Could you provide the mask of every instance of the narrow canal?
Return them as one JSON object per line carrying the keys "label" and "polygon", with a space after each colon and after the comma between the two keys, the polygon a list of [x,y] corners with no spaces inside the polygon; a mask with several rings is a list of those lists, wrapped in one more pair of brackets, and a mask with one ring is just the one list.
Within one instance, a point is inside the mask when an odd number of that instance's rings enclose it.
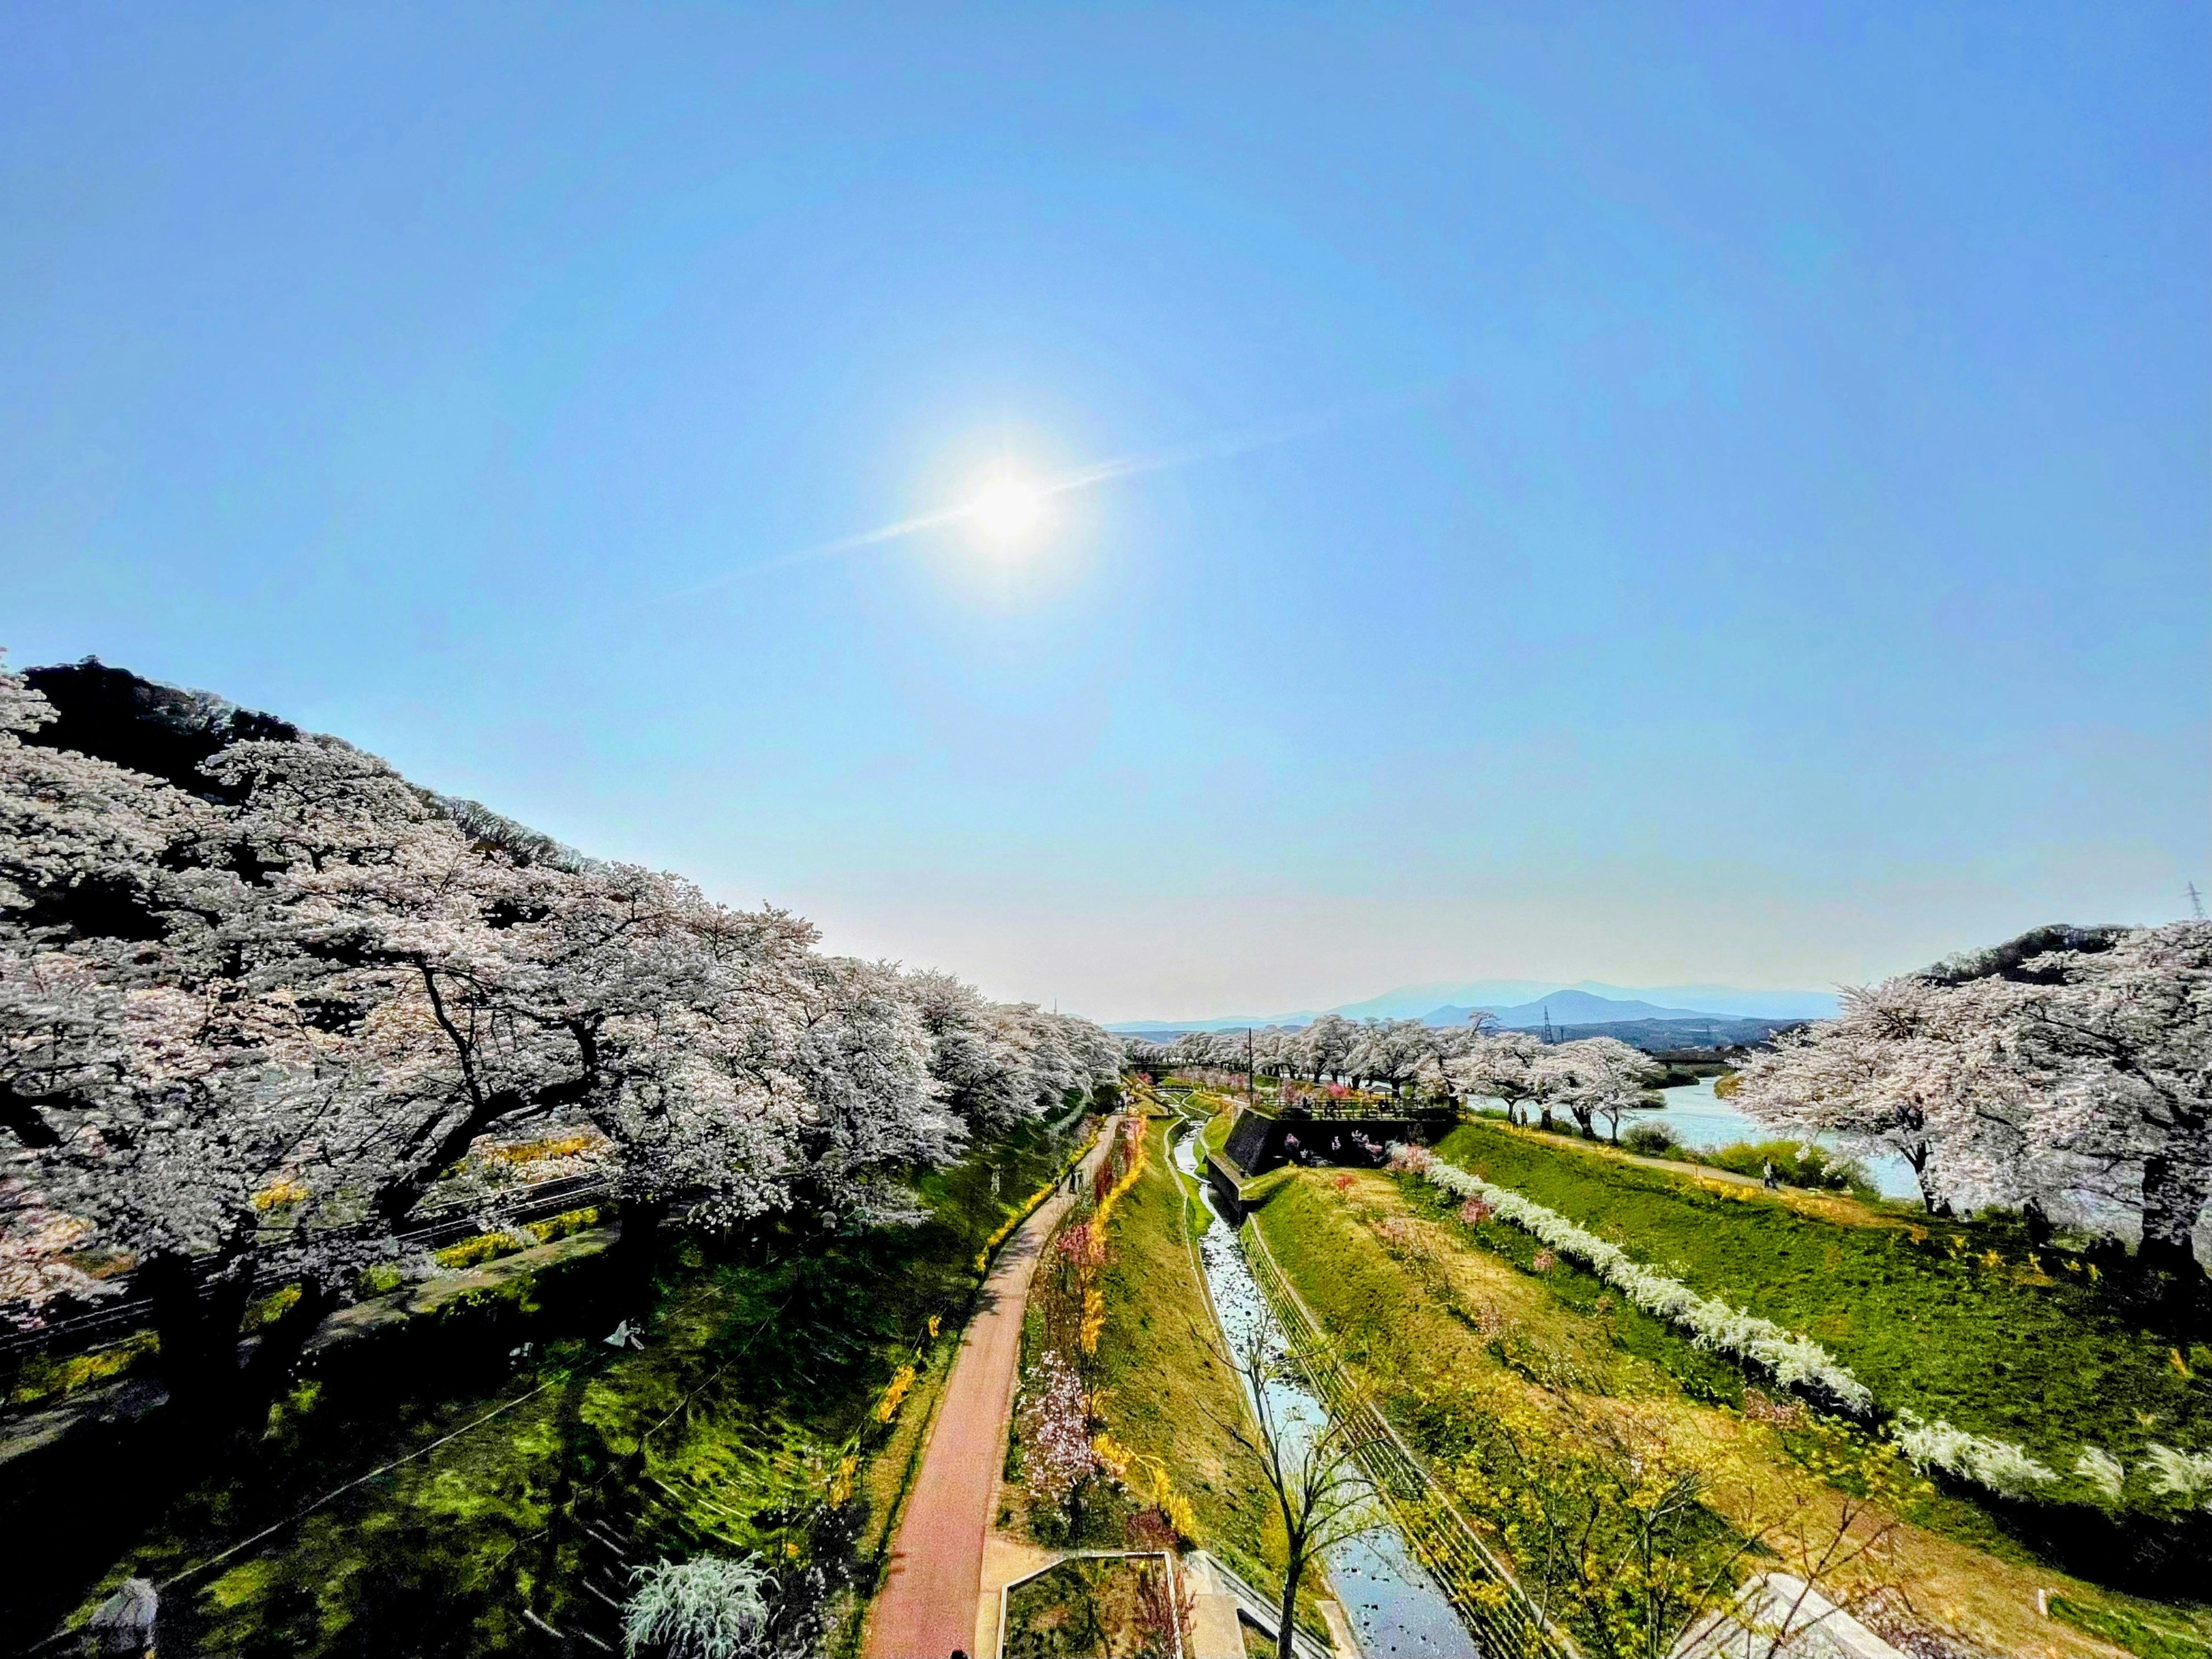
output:
{"label": "narrow canal", "polygon": [[[1328,1572],[1368,1659],[1480,1659],[1480,1650],[1401,1535],[1387,1520],[1376,1531],[1339,1547],[1328,1558]],[[1181,1133],[1173,1152],[1176,1168],[1194,1178],[1207,1220],[1200,1242],[1200,1255],[1216,1310],[1232,1349],[1257,1330],[1281,1353],[1281,1340],[1232,1228],[1220,1217],[1198,1164],[1200,1139],[1195,1127]],[[1322,1404],[1297,1382],[1279,1379],[1268,1385],[1278,1419],[1305,1437],[1317,1432],[1328,1421]]]}

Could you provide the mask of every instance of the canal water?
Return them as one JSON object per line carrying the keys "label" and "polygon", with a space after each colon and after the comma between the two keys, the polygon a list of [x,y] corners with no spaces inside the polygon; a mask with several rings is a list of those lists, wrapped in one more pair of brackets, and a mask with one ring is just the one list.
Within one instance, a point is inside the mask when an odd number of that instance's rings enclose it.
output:
{"label": "canal water", "polygon": [[[1480,1659],[1480,1650],[1395,1527],[1386,1523],[1375,1532],[1338,1547],[1327,1559],[1329,1575],[1367,1659]],[[1177,1168],[1195,1178],[1206,1218],[1199,1252],[1217,1312],[1232,1347],[1258,1332],[1281,1354],[1279,1335],[1233,1231],[1219,1215],[1198,1164],[1199,1136],[1194,1128],[1181,1134],[1172,1155]],[[1314,1436],[1326,1428],[1326,1411],[1315,1397],[1295,1381],[1278,1380],[1268,1384],[1275,1416],[1296,1437]]]}

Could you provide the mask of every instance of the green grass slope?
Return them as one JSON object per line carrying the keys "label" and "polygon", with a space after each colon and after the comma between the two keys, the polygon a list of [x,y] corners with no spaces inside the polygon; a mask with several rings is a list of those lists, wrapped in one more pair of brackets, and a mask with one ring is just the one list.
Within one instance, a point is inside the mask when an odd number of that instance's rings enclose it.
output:
{"label": "green grass slope", "polygon": [[1553,1139],[1487,1122],[1463,1124],[1436,1148],[1440,1157],[1542,1203],[1696,1288],[1815,1338],[1853,1370],[1888,1411],[1904,1407],[1978,1433],[2020,1442],[2056,1469],[2069,1470],[2084,1444],[2098,1445],[2133,1463],[2155,1442],[2195,1451],[2212,1447],[2212,1350],[2191,1349],[2129,1317],[2082,1266],[2029,1248],[2015,1230],[1948,1222],[1916,1223],[1841,1200],[1795,1200],[1640,1167]]}
{"label": "green grass slope", "polygon": [[1104,1277],[1106,1320],[1098,1348],[1100,1389],[1109,1431],[1117,1440],[1165,1465],[1174,1486],[1192,1503],[1205,1545],[1256,1583],[1268,1582],[1263,1541],[1271,1510],[1257,1463],[1217,1428],[1217,1419],[1236,1420],[1243,1408],[1238,1382],[1219,1357],[1188,1230],[1206,1218],[1170,1162],[1167,1139],[1172,1120],[1150,1124],[1147,1167],[1115,1212],[1109,1228],[1111,1254]]}

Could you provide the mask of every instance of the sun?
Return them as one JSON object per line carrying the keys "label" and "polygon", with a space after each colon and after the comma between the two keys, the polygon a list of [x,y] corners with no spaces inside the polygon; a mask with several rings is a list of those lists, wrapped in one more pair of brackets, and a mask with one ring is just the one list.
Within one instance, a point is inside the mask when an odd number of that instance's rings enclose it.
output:
{"label": "sun", "polygon": [[1003,550],[1012,550],[1030,539],[1045,517],[1044,493],[1034,484],[1015,475],[999,476],[986,483],[969,505],[966,515],[987,540]]}

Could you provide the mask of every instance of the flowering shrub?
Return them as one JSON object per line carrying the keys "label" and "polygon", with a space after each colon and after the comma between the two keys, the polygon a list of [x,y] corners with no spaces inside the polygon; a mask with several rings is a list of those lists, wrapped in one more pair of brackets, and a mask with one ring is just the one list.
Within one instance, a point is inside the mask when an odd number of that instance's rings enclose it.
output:
{"label": "flowering shrub", "polygon": [[1900,1410],[1891,1432],[1893,1438],[1918,1468],[1936,1467],[1970,1480],[1996,1492],[2010,1495],[2031,1495],[2034,1487],[2057,1480],[2057,1473],[2033,1458],[2021,1445],[1973,1435],[1940,1419],[1929,1423],[1909,1410]]}
{"label": "flowering shrub", "polygon": [[636,1588],[623,1610],[624,1651],[634,1656],[642,1646],[660,1646],[675,1659],[735,1659],[757,1653],[770,1616],[763,1590],[774,1581],[756,1562],[708,1556],[678,1564],[663,1561],[635,1571]]}
{"label": "flowering shrub", "polygon": [[876,1415],[879,1422],[888,1423],[892,1420],[903,1401],[913,1387],[916,1376],[915,1367],[911,1364],[902,1365],[891,1380],[877,1407]]}
{"label": "flowering shrub", "polygon": [[1458,1211],[1459,1218],[1466,1226],[1474,1227],[1485,1224],[1492,1218],[1492,1212],[1488,1203],[1480,1198],[1468,1198]]}
{"label": "flowering shrub", "polygon": [[1103,1467],[1089,1431],[1090,1407],[1088,1397],[1074,1366],[1057,1351],[1047,1349],[1030,1370],[1018,1419],[1023,1481],[1032,1498],[1048,1508],[1064,1508],[1083,1483]]}
{"label": "flowering shrub", "polygon": [[2077,1459],[2073,1471],[2076,1477],[2093,1487],[2108,1503],[2118,1503],[2122,1498],[2125,1479],[2125,1466],[2122,1462],[2100,1448],[2091,1446],[2084,1448]]}
{"label": "flowering shrub", "polygon": [[1424,1146],[1395,1142],[1390,1145],[1386,1167],[1390,1173],[1425,1176],[1436,1161],[1432,1153]]}
{"label": "flowering shrub", "polygon": [[2154,1443],[2147,1449],[2146,1466],[2149,1470],[2153,1491],[2191,1504],[2204,1498],[2203,1508],[2212,1511],[2212,1455],[2184,1453]]}
{"label": "flowering shrub", "polygon": [[1547,1248],[1539,1249],[1533,1259],[1532,1267],[1534,1271],[1540,1273],[1549,1273],[1558,1266],[1557,1257],[1553,1251]]}

